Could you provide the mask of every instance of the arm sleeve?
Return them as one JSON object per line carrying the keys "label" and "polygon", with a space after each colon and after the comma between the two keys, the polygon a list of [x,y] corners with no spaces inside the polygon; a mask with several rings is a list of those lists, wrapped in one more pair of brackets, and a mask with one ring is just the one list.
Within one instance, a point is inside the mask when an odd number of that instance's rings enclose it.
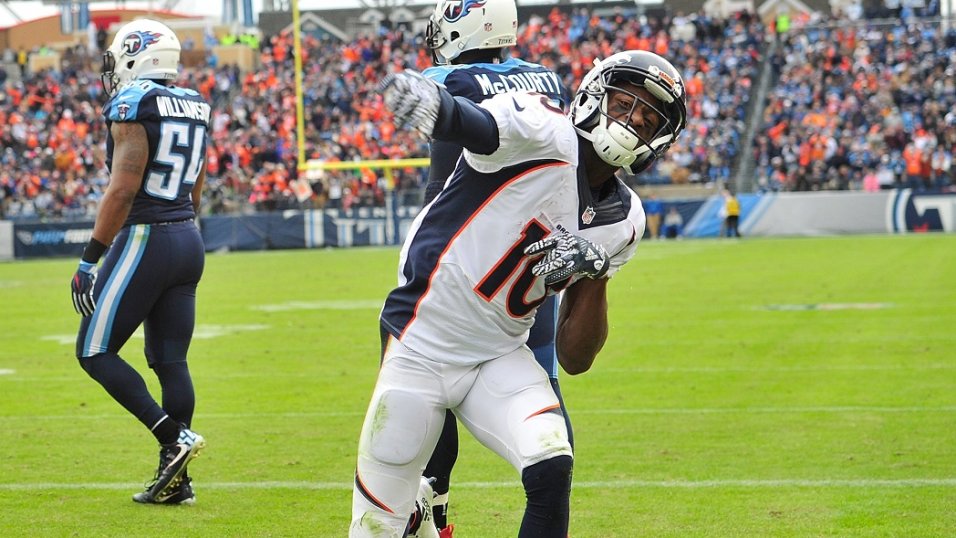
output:
{"label": "arm sleeve", "polygon": [[430,146],[430,158],[429,175],[425,190],[424,203],[426,205],[432,201],[444,187],[445,182],[454,170],[456,164],[462,153],[462,147],[458,144],[436,140],[432,140]]}
{"label": "arm sleeve", "polygon": [[490,112],[461,97],[454,97],[443,88],[439,88],[439,94],[441,102],[436,123],[432,135],[435,139],[460,145],[472,153],[483,155],[489,155],[495,152],[499,146],[499,138],[498,127],[494,117]]}

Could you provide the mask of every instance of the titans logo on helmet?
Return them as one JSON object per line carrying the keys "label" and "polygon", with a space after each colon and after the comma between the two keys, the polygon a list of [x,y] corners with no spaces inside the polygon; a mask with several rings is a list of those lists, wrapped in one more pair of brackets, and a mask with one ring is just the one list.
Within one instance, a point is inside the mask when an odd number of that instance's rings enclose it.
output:
{"label": "titans logo on helmet", "polygon": [[484,7],[486,0],[461,0],[456,2],[450,2],[443,13],[443,18],[449,22],[456,22],[469,13],[472,9],[477,8]]}
{"label": "titans logo on helmet", "polygon": [[123,41],[123,49],[127,56],[134,56],[149,47],[150,44],[156,43],[162,34],[147,31],[143,32],[138,31],[128,34]]}

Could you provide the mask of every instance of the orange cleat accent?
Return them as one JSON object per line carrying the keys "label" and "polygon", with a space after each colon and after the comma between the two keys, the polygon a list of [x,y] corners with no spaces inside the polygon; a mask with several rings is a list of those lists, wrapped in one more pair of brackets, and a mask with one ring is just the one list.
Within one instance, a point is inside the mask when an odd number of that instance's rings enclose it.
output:
{"label": "orange cleat accent", "polygon": [[440,530],[439,534],[439,538],[453,538],[454,525],[451,524]]}

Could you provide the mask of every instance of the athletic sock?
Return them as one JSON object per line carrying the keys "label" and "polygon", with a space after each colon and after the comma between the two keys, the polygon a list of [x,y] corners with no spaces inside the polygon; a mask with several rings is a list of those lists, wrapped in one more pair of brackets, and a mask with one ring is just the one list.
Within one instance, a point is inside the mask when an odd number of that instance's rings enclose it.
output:
{"label": "athletic sock", "polygon": [[181,426],[179,423],[173,420],[167,415],[150,429],[161,445],[168,445],[175,443],[178,439]]}
{"label": "athletic sock", "polygon": [[448,500],[448,492],[440,495],[435,496],[432,503],[433,516],[435,525],[438,529],[442,529],[447,526]]}

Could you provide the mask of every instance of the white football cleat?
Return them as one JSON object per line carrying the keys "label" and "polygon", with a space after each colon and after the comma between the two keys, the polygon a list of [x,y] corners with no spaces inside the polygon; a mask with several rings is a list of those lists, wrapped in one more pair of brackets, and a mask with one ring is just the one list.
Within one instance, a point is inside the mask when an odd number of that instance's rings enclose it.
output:
{"label": "white football cleat", "polygon": [[420,481],[420,485],[416,502],[416,511],[419,517],[419,524],[417,529],[409,535],[410,537],[421,538],[440,538],[438,531],[434,523],[432,508],[432,501],[435,495],[431,483],[431,479],[427,479],[423,476]]}

